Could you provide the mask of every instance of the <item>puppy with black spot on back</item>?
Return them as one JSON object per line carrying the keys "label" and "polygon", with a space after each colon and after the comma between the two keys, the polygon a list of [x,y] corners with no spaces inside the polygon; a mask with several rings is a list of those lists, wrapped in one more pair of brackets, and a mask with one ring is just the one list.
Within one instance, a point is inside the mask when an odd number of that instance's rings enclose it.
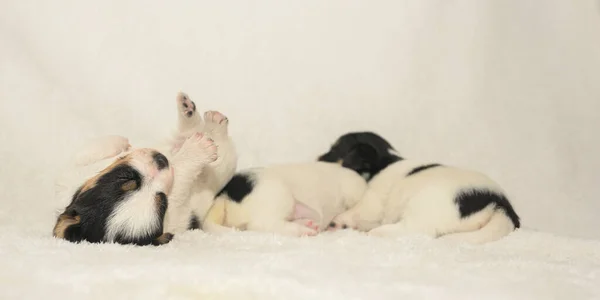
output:
{"label": "puppy with black spot on back", "polygon": [[236,154],[226,132],[227,120],[221,113],[208,111],[203,122],[199,117],[194,104],[187,95],[180,93],[176,99],[179,114],[178,129],[173,139],[155,148],[132,149],[127,138],[119,136],[109,136],[96,139],[90,142],[76,154],[74,160],[67,170],[58,177],[55,183],[55,195],[59,205],[63,208],[56,221],[53,231],[53,236],[72,242],[86,241],[93,243],[105,242],[142,245],[160,245],[168,243],[174,235],[190,228],[203,204],[193,202],[206,190],[213,190],[213,196],[208,197],[209,204],[216,192],[233,174],[236,162]]}
{"label": "puppy with black spot on back", "polygon": [[366,232],[371,236],[398,237],[413,235],[425,235],[430,237],[474,244],[481,244],[498,240],[520,227],[520,219],[500,186],[486,175],[475,171],[434,163],[427,163],[403,159],[385,139],[373,132],[352,132],[339,137],[328,152],[318,157],[319,161],[335,163],[354,171],[368,180],[368,188],[363,198],[357,205],[335,217],[329,225],[330,231],[348,228]]}
{"label": "puppy with black spot on back", "polygon": [[267,167],[246,169],[238,172],[233,177],[218,194],[203,224],[203,230],[213,233],[225,233],[233,230],[266,232],[290,236],[313,236],[326,229],[333,217],[355,205],[361,198],[366,188],[366,181],[353,171],[335,164],[320,162],[309,162],[307,163],[293,163],[272,165]]}

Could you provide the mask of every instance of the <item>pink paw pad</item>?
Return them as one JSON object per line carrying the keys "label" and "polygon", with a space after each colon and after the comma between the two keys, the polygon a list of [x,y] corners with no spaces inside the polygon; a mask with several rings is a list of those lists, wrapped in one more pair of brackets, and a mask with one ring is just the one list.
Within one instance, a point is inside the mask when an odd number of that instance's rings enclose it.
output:
{"label": "pink paw pad", "polygon": [[295,222],[302,225],[315,231],[319,231],[320,228],[318,223],[313,221],[314,220],[306,219],[298,219],[293,222]]}
{"label": "pink paw pad", "polygon": [[224,115],[221,113],[217,111],[206,111],[204,115],[204,119],[208,122],[219,124],[227,124],[228,122],[228,118]]}

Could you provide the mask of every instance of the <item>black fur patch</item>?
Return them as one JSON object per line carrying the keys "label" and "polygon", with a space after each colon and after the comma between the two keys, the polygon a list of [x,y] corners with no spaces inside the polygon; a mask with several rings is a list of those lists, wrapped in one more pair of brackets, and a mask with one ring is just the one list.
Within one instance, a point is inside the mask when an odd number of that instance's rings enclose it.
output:
{"label": "black fur patch", "polygon": [[[134,167],[124,164],[115,167],[107,173],[101,176],[92,187],[82,192],[81,188],[75,193],[71,202],[65,209],[64,214],[80,219],[78,223],[67,227],[64,231],[64,238],[69,241],[76,242],[87,241],[91,243],[100,243],[104,241],[106,228],[106,223],[110,215],[118,205],[126,198],[128,194],[136,192],[142,187],[143,177]],[[167,206],[167,199],[165,193],[157,193],[155,198],[161,225],[155,232],[147,237],[133,240],[122,236],[117,236],[114,240],[118,243],[126,244],[147,245],[152,243],[153,239],[162,234],[162,221],[166,212]],[[131,181],[136,181],[135,188],[126,190],[122,189],[122,185]]]}
{"label": "black fur patch", "polygon": [[169,167],[169,163],[168,159],[161,153],[157,152],[153,154],[153,159],[157,166],[158,170],[162,170],[167,168]]}
{"label": "black fur patch", "polygon": [[217,195],[218,196],[225,194],[234,202],[241,203],[246,196],[251,193],[254,187],[254,184],[250,177],[250,174],[245,174],[239,173],[234,175],[231,179],[225,186]]}
{"label": "black fur patch", "polygon": [[[155,197],[157,208],[157,213],[159,217],[160,220],[163,220],[167,210],[168,206],[168,200],[166,195],[162,192],[157,192]],[[160,229],[162,232],[162,223],[161,221]]]}
{"label": "black fur patch", "polygon": [[390,143],[378,135],[372,132],[353,132],[341,136],[330,149],[328,152],[318,157],[318,161],[330,162],[335,163],[341,161],[342,166],[354,170],[360,175],[367,174],[368,181],[388,166],[402,159],[401,157],[390,153],[390,150],[394,150]]}
{"label": "black fur patch", "polygon": [[191,230],[200,229],[200,223],[198,217],[194,214],[192,214],[192,216],[190,218],[189,228],[187,229]]}
{"label": "black fur patch", "polygon": [[417,167],[413,169],[406,175],[407,177],[418,173],[428,169],[441,166],[440,164],[427,164],[429,165],[424,165]]}
{"label": "black fur patch", "polygon": [[520,219],[514,210],[508,199],[504,195],[484,189],[471,189],[467,190],[464,190],[458,193],[455,198],[455,202],[458,206],[461,218],[465,218],[484,209],[486,207],[491,204],[495,204],[496,209],[503,210],[510,219],[516,228],[520,228]]}

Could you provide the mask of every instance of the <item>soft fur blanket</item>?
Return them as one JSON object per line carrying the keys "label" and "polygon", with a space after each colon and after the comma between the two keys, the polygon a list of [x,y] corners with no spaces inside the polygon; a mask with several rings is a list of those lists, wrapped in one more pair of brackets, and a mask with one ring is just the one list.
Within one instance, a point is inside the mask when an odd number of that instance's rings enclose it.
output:
{"label": "soft fur blanket", "polygon": [[280,299],[576,299],[598,299],[600,295],[600,243],[559,237],[530,231],[520,231],[499,242],[480,247],[443,245],[438,241],[415,238],[400,240],[373,238],[353,232],[339,232],[307,238],[291,238],[247,232],[213,237],[198,230],[177,236],[170,244],[157,248],[114,245],[71,244],[51,238],[47,232],[17,229],[4,222],[0,226],[3,241],[0,245],[2,264],[0,271],[0,299]]}

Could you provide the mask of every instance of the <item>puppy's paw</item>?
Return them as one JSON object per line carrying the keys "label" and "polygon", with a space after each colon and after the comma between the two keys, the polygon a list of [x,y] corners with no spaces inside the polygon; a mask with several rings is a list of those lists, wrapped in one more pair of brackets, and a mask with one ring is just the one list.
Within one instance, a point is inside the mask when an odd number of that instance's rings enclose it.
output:
{"label": "puppy's paw", "polygon": [[312,236],[316,236],[318,233],[318,231],[314,229],[304,226],[302,226],[298,228],[298,235],[299,237]]}
{"label": "puppy's paw", "polygon": [[208,111],[204,113],[205,129],[210,132],[216,137],[221,137],[228,134],[228,127],[229,121],[227,117],[221,113],[216,111]]}
{"label": "puppy's paw", "polygon": [[173,239],[174,235],[170,233],[164,233],[152,241],[152,245],[157,246],[167,244]]}
{"label": "puppy's paw", "polygon": [[213,162],[217,159],[217,147],[213,140],[205,134],[201,132],[196,132],[183,143],[180,150],[180,154],[185,155],[186,159],[191,163],[195,162],[201,165],[206,164]]}
{"label": "puppy's paw", "polygon": [[217,125],[225,126],[228,125],[228,119],[226,116],[221,113],[217,111],[208,111],[204,113],[204,119],[206,123],[211,123]]}
{"label": "puppy's paw", "polygon": [[320,230],[320,227],[318,223],[310,219],[297,219],[293,221],[293,222],[301,225],[308,228],[313,230],[317,232]]}
{"label": "puppy's paw", "polygon": [[341,214],[337,216],[330,222],[330,223],[327,230],[330,231],[334,231],[346,229],[350,228],[351,229],[356,229],[356,226],[354,221],[352,215],[348,214]]}
{"label": "puppy's paw", "polygon": [[177,104],[179,112],[180,113],[182,117],[190,118],[193,117],[196,111],[196,106],[194,102],[190,99],[188,95],[182,92],[180,92],[177,96],[176,101],[177,99]]}

